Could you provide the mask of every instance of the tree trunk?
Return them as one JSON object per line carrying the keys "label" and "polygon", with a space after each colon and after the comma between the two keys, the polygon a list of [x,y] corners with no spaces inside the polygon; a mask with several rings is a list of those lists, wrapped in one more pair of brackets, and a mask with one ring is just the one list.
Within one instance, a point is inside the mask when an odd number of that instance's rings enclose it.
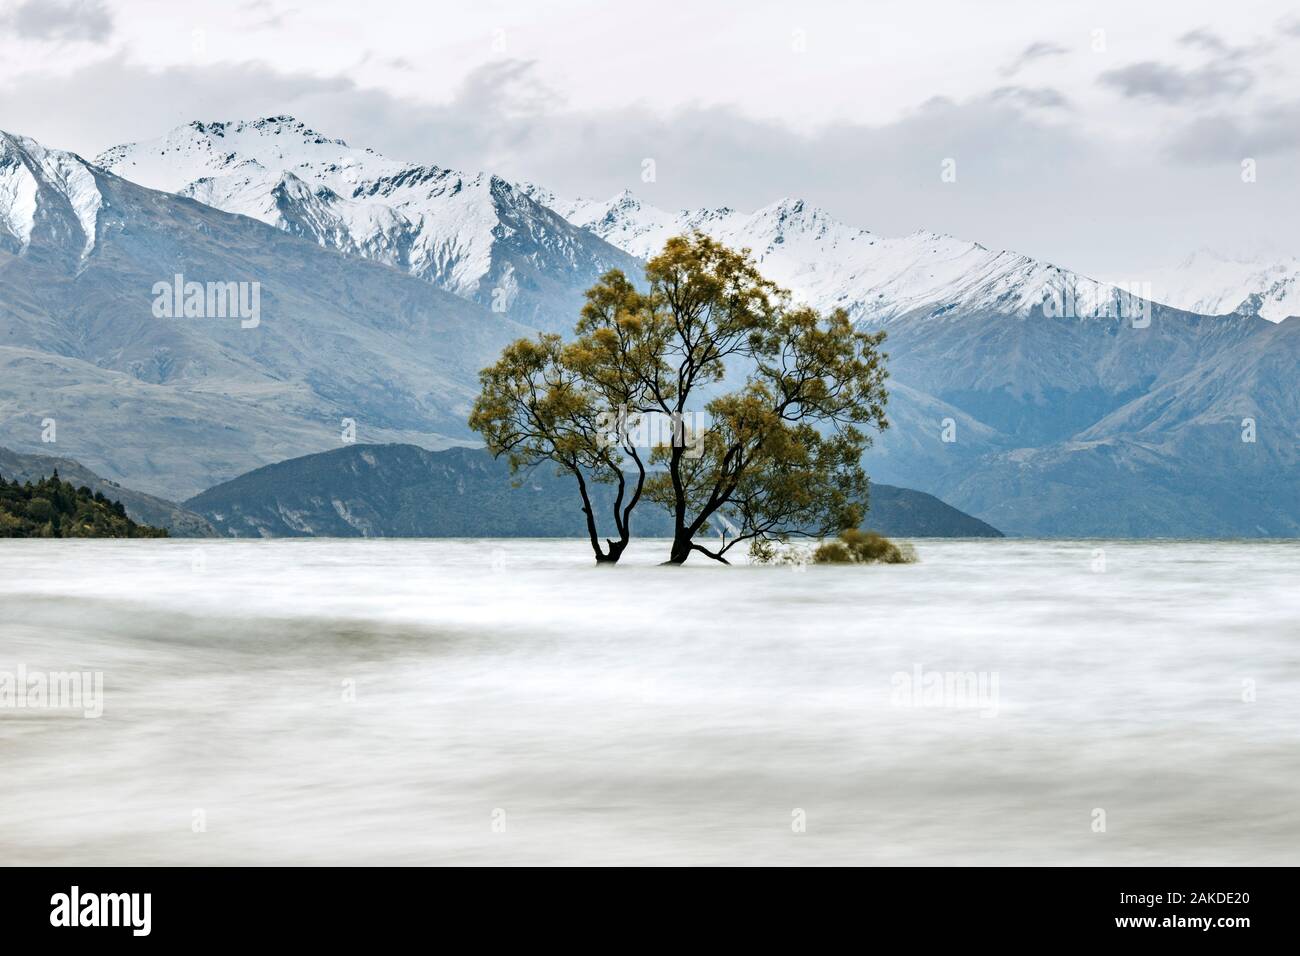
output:
{"label": "tree trunk", "polygon": [[675,565],[682,565],[692,553],[692,542],[693,536],[687,529],[678,529],[674,537],[674,541],[671,549],[669,561],[664,563]]}

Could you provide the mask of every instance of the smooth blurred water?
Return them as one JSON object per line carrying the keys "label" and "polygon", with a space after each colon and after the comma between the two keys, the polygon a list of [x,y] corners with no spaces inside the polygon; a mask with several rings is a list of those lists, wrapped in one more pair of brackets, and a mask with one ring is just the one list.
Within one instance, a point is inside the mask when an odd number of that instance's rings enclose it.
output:
{"label": "smooth blurred water", "polygon": [[[103,671],[104,716],[0,708],[0,861],[8,864],[213,863],[1207,863],[1280,864],[1300,861],[1300,543],[918,541],[919,565],[863,568],[658,567],[667,545],[641,541],[618,568],[596,568],[580,541],[0,541],[0,669]],[[918,667],[924,672],[972,672],[998,684],[986,706],[908,706],[894,681]]]}

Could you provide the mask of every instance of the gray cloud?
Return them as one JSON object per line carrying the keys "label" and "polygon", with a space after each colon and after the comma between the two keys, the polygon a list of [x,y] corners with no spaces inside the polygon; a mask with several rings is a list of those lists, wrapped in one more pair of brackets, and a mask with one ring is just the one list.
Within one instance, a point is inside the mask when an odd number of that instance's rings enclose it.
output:
{"label": "gray cloud", "polygon": [[260,19],[251,25],[253,29],[276,29],[284,26],[288,12],[277,12],[270,0],[249,0],[241,5],[240,9],[249,14],[260,15]]}
{"label": "gray cloud", "polygon": [[113,31],[113,20],[103,0],[26,0],[12,9],[2,22],[22,38],[39,40],[103,42]]}
{"label": "gray cloud", "polygon": [[1202,27],[1184,33],[1177,38],[1180,46],[1207,54],[1206,60],[1200,66],[1188,68],[1152,61],[1145,61],[1101,73],[1097,82],[1115,89],[1128,98],[1143,98],[1167,104],[1189,104],[1202,105],[1222,97],[1240,95],[1255,85],[1256,73],[1244,64],[1262,57],[1274,49],[1275,43],[1265,40],[1256,40],[1246,44],[1234,45],[1212,30]]}
{"label": "gray cloud", "polygon": [[1198,28],[1182,35],[1178,40],[1181,45],[1199,48],[1217,54],[1229,54],[1233,49],[1221,36],[1206,28]]}
{"label": "gray cloud", "polygon": [[1128,98],[1149,98],[1172,104],[1210,100],[1222,96],[1241,94],[1254,84],[1254,74],[1246,68],[1217,61],[1189,70],[1152,61],[1144,61],[1117,69],[1103,72],[1098,78],[1100,83],[1114,88]]}
{"label": "gray cloud", "polygon": [[1002,74],[1009,77],[1031,63],[1046,58],[1064,55],[1070,52],[1068,48],[1052,42],[1044,41],[1038,41],[1029,45],[1019,54],[1015,60],[1002,70]]}
{"label": "gray cloud", "polygon": [[1178,42],[1185,47],[1202,50],[1213,55],[1219,63],[1233,62],[1263,55],[1275,49],[1275,43],[1269,40],[1257,39],[1249,43],[1237,45],[1231,44],[1220,35],[1207,28],[1198,28],[1184,34],[1178,38]]}
{"label": "gray cloud", "polygon": [[1059,91],[1050,87],[1003,86],[994,90],[989,95],[991,99],[1010,101],[1027,108],[1059,109],[1070,109],[1071,105],[1068,99]]}
{"label": "gray cloud", "polygon": [[1278,155],[1300,150],[1300,99],[1289,103],[1274,105],[1249,113],[1222,113],[1196,119],[1181,129],[1174,137],[1169,148],[1170,154],[1177,159],[1199,163],[1239,163],[1242,159]]}

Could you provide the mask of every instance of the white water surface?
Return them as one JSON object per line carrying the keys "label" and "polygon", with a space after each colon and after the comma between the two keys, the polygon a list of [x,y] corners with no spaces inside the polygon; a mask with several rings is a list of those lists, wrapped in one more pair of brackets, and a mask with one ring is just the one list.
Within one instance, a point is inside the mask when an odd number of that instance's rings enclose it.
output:
{"label": "white water surface", "polygon": [[[1296,864],[1300,854],[1300,542],[917,541],[918,565],[856,568],[721,567],[695,558],[684,568],[658,567],[667,544],[638,541],[618,568],[594,568],[584,542],[547,540],[0,541],[0,671],[102,671],[104,714],[0,707],[0,862],[7,864],[399,863],[404,864]],[[974,672],[990,692],[976,701],[901,696],[899,676]]]}

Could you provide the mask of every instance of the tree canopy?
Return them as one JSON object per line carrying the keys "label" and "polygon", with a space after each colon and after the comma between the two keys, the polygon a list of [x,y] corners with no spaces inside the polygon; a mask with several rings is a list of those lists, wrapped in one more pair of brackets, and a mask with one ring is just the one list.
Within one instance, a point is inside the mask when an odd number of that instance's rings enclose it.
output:
{"label": "tree canopy", "polygon": [[[721,561],[737,544],[800,535],[822,536],[858,526],[866,511],[868,484],[860,459],[872,439],[867,430],[887,428],[884,333],[859,331],[842,309],[825,316],[807,306],[792,306],[789,294],[762,276],[751,257],[698,233],[671,239],[647,265],[643,289],[614,269],[591,288],[569,344],[553,334],[513,343],[481,377],[483,389],[470,420],[494,454],[507,454],[514,468],[531,467],[547,459],[575,475],[597,561],[616,561],[630,540],[632,511],[642,498],[667,509],[673,516],[674,538],[667,561],[680,565],[695,551]],[[594,480],[618,485],[613,517],[616,537],[601,548],[587,483]],[[650,416],[667,423],[671,440],[647,443],[639,426]],[[715,545],[696,540],[717,525],[723,530]]]}

